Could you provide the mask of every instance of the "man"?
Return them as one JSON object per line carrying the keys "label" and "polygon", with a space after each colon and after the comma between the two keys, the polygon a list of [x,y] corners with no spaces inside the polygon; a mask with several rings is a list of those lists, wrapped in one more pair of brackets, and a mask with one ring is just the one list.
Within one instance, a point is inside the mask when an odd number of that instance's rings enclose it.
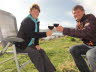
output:
{"label": "man", "polygon": [[[96,68],[96,19],[94,15],[90,14],[85,14],[85,12],[84,8],[80,5],[76,5],[73,9],[72,14],[73,12],[74,17],[76,20],[77,24],[76,28],[68,28],[60,26],[59,26],[55,29],[57,29],[57,31],[63,32],[64,35],[66,35],[79,38],[83,41],[83,44],[79,45],[76,45],[70,48],[70,52],[76,64],[76,65],[80,71],[81,72],[90,72],[90,71],[86,62],[82,56],[82,55],[86,55],[87,58],[89,63],[90,63],[91,68],[92,72],[95,72]],[[94,54],[95,58],[92,57]]]}
{"label": "man", "polygon": [[33,63],[34,63],[35,67],[37,68],[39,72],[54,72],[55,70],[55,68],[51,62],[43,49],[42,50],[39,44],[39,38],[46,37],[46,36],[50,36],[52,33],[52,31],[44,32],[39,32],[39,23],[38,18],[40,11],[40,9],[38,5],[36,4],[34,4],[30,9],[30,14],[21,22],[21,26],[17,36],[24,39],[24,42],[20,43],[16,43],[17,51],[19,53],[28,53],[28,55]]}

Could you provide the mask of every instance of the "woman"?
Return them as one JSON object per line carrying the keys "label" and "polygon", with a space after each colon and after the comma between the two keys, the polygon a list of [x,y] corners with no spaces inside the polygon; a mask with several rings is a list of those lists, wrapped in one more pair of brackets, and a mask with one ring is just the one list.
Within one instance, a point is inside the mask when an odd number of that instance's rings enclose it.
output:
{"label": "woman", "polygon": [[37,68],[39,72],[53,72],[55,71],[55,67],[53,65],[50,61],[44,50],[40,48],[42,47],[39,46],[39,38],[46,37],[46,36],[50,36],[52,33],[52,31],[44,32],[39,32],[39,23],[38,18],[40,11],[40,9],[38,5],[36,4],[34,4],[30,9],[30,14],[22,21],[20,29],[17,36],[24,39],[24,42],[20,43],[16,43],[17,51],[17,52],[22,53],[28,53],[28,55],[33,63],[34,63],[35,67]]}

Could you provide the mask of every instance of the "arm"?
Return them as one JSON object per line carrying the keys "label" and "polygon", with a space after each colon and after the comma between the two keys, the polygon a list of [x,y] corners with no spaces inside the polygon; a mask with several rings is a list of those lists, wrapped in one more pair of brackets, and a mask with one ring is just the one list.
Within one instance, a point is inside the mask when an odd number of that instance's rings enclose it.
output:
{"label": "arm", "polygon": [[33,44],[38,45],[39,45],[39,38],[35,38],[35,43]]}
{"label": "arm", "polygon": [[89,16],[86,23],[88,23],[84,25],[86,26],[81,30],[77,29],[72,28],[74,29],[70,28],[64,28],[63,33],[63,34],[75,37],[80,38],[86,38],[84,39],[89,38],[91,38],[93,33],[96,29],[96,25],[95,22],[96,24],[96,19],[93,15],[89,15]]}
{"label": "arm", "polygon": [[[82,38],[86,38],[84,39],[88,38],[86,39],[91,38],[92,38],[93,35],[96,30],[96,26],[95,22],[96,24],[96,19],[93,15],[89,15],[89,17],[87,16],[89,18],[85,19],[87,20],[83,29],[79,30],[81,29],[69,28],[64,27],[64,28],[59,26],[58,28],[57,26],[57,30],[63,32],[63,34],[68,35],[73,37]],[[86,25],[86,23],[87,23],[87,24]]]}
{"label": "arm", "polygon": [[21,23],[22,29],[22,31],[29,37],[35,38],[39,38],[46,37],[46,32],[37,32],[33,31],[35,30],[35,24],[32,20],[31,22],[31,19],[28,18]]}

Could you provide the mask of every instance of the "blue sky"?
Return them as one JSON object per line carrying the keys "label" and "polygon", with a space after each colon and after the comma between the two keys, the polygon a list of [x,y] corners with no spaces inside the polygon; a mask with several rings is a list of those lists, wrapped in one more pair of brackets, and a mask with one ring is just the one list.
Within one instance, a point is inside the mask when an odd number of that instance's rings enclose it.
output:
{"label": "blue sky", "polygon": [[29,14],[29,9],[32,4],[36,3],[40,6],[41,10],[41,12],[39,16],[40,24],[40,28],[42,29],[46,29],[48,25],[49,24],[58,23],[63,26],[66,27],[75,27],[76,23],[72,14],[72,8],[76,5],[78,4],[83,5],[86,11],[86,13],[94,13],[92,14],[96,15],[96,7],[95,9],[96,5],[95,7],[96,0],[3,0],[1,1],[0,2],[0,9],[7,11],[11,13],[15,16],[17,20],[18,28],[20,27],[20,24],[23,19]]}

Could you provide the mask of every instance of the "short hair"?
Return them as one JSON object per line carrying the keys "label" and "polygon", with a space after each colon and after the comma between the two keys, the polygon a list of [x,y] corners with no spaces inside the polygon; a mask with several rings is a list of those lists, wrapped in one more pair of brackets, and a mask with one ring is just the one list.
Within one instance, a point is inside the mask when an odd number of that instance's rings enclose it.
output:
{"label": "short hair", "polygon": [[83,10],[81,11],[85,11],[83,6],[79,5],[77,5],[73,8],[73,12],[74,11],[78,9]]}
{"label": "short hair", "polygon": [[30,9],[31,12],[33,9],[37,9],[40,13],[40,8],[38,4],[33,4],[31,8]]}

